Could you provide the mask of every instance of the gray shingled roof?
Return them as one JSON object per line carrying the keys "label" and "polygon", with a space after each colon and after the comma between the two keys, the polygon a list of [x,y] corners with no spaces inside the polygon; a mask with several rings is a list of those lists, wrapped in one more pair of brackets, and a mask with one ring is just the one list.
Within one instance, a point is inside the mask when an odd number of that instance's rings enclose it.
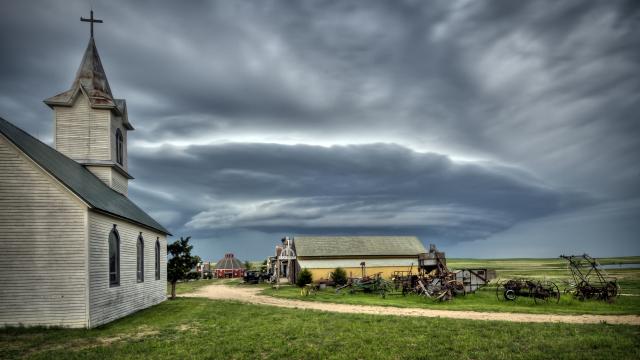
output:
{"label": "gray shingled roof", "polygon": [[83,166],[35,138],[6,120],[0,117],[0,132],[34,161],[92,207],[103,212],[125,218],[163,233],[170,234],[166,229],[133,203],[130,199],[112,189]]}
{"label": "gray shingled roof", "polygon": [[224,255],[226,256],[224,257],[217,262],[215,268],[218,269],[245,269],[245,267],[243,263],[238,259],[233,256],[228,256]]}
{"label": "gray shingled roof", "polygon": [[420,240],[413,236],[295,236],[294,240],[296,255],[300,257],[349,256],[397,256],[414,255],[427,252]]}

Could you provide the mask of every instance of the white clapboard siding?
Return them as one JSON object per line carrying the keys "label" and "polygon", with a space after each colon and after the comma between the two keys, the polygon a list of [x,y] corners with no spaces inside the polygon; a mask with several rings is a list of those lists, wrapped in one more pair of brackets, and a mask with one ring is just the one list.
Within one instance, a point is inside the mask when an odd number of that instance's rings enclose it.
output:
{"label": "white clapboard siding", "polygon": [[111,176],[112,185],[111,186],[113,189],[126,196],[128,192],[128,179],[116,171],[114,169]]}
{"label": "white clapboard siding", "polygon": [[86,168],[99,178],[102,181],[109,186],[112,187],[112,170],[110,167],[104,166],[86,166]]}
{"label": "white clapboard siding", "polygon": [[[165,236],[150,230],[113,217],[89,210],[90,276],[89,302],[90,306],[90,326],[94,327],[106,323],[134,312],[159,303],[166,299],[166,240]],[[120,285],[111,287],[109,283],[108,252],[108,239],[115,223],[120,239]],[[136,268],[136,242],[141,231],[144,239],[144,282],[137,283]],[[161,276],[159,280],[155,280],[155,242],[158,237],[160,241]]]}
{"label": "white clapboard siding", "polygon": [[113,167],[107,166],[91,166],[87,165],[86,168],[99,178],[103,182],[116,191],[126,196],[128,192],[128,179],[125,177]]}
{"label": "white clapboard siding", "polygon": [[87,323],[87,279],[86,275],[87,259],[86,224],[88,215],[86,206],[41,169],[0,135],[0,230],[0,306],[0,325],[52,325],[74,327],[84,327]]}
{"label": "white clapboard siding", "polygon": [[72,107],[55,106],[55,148],[59,151],[71,158],[78,161],[97,160],[111,160],[110,132],[111,114],[110,110],[98,109],[91,108],[88,100],[82,92],[79,92]]}

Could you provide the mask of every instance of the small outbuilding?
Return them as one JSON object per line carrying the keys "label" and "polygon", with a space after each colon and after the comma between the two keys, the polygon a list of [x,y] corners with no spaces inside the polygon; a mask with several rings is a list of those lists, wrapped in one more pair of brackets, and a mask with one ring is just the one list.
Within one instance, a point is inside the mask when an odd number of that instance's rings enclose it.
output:
{"label": "small outbuilding", "polygon": [[243,263],[239,259],[235,258],[234,253],[226,253],[224,257],[217,262],[215,268],[215,274],[217,278],[230,278],[243,277],[246,269]]}

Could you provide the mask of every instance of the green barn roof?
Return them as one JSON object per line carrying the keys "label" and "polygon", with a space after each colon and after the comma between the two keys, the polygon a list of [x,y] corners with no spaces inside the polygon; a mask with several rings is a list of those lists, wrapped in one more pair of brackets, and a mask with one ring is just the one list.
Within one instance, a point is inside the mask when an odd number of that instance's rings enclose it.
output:
{"label": "green barn roof", "polygon": [[4,119],[0,118],[0,132],[24,153],[46,171],[56,178],[65,186],[93,208],[106,213],[127,219],[131,221],[156,230],[165,234],[171,233],[137,206],[128,198],[112,189],[82,165],[40,141]]}
{"label": "green barn roof", "polygon": [[414,256],[420,253],[427,253],[426,249],[418,238],[414,236],[297,236],[293,238],[297,257],[330,257],[353,256]]}

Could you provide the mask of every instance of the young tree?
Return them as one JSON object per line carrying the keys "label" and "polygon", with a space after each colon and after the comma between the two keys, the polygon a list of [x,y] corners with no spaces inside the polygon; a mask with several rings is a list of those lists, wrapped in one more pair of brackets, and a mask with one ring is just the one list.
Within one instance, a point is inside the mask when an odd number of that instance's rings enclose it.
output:
{"label": "young tree", "polygon": [[330,273],[330,277],[333,282],[337,285],[343,285],[347,283],[347,275],[346,271],[342,268],[341,267],[337,267],[334,271]]}
{"label": "young tree", "polygon": [[296,285],[299,287],[303,287],[307,284],[308,284],[312,283],[313,279],[312,278],[312,274],[308,269],[304,268],[298,273],[298,275],[296,281]]}
{"label": "young tree", "polygon": [[171,257],[167,263],[167,278],[171,285],[171,299],[175,299],[175,290],[177,281],[182,280],[186,280],[189,272],[197,263],[197,258],[190,254],[193,246],[189,244],[190,236],[182,239],[182,237],[171,244],[167,245],[167,252]]}
{"label": "young tree", "polygon": [[245,268],[248,272],[248,270],[252,270],[253,267],[251,262],[247,260],[244,263]]}

